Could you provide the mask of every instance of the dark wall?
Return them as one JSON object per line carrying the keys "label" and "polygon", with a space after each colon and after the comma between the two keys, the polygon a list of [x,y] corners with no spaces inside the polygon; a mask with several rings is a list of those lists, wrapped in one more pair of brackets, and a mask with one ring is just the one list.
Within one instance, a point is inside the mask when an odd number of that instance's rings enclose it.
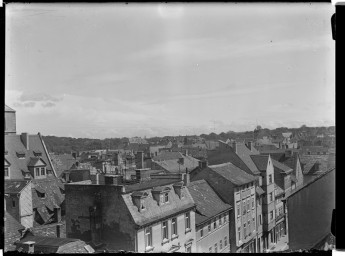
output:
{"label": "dark wall", "polygon": [[290,196],[287,200],[288,216],[289,249],[293,250],[306,249],[310,249],[326,236],[331,231],[331,223],[332,211],[335,207],[335,170],[333,170],[308,185]]}

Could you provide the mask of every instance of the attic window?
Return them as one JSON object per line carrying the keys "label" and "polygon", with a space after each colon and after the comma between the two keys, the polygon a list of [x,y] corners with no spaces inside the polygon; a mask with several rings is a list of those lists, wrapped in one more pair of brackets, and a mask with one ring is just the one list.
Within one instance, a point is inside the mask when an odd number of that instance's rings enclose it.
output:
{"label": "attic window", "polygon": [[42,156],[42,152],[38,150],[34,150],[34,152],[33,150],[34,156],[39,157],[37,156]]}
{"label": "attic window", "polygon": [[20,159],[24,159],[25,157],[25,152],[16,152],[18,158]]}
{"label": "attic window", "polygon": [[36,190],[37,194],[39,198],[45,198],[45,193],[42,193]]}

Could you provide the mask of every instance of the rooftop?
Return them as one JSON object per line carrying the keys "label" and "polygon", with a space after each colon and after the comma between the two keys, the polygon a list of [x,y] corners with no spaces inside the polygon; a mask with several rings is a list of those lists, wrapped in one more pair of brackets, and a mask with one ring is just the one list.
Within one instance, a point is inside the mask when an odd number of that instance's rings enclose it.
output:
{"label": "rooftop", "polygon": [[10,194],[17,194],[21,192],[31,181],[32,180],[5,180],[5,184],[4,185],[5,187],[4,192]]}
{"label": "rooftop", "polygon": [[205,180],[192,181],[188,186],[188,189],[193,199],[196,204],[196,225],[200,224],[217,215],[223,212],[232,208],[231,205],[224,203],[218,196],[215,192]]}

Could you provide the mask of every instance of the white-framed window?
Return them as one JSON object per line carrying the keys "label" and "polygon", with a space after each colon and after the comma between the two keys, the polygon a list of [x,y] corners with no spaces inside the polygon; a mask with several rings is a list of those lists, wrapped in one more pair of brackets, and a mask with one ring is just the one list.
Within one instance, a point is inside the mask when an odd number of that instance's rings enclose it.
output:
{"label": "white-framed window", "polygon": [[242,228],[238,227],[238,240],[241,240],[241,229]]}
{"label": "white-framed window", "polygon": [[176,218],[172,218],[172,234],[173,236],[177,236],[178,231],[177,230],[177,219]]}
{"label": "white-framed window", "polygon": [[225,236],[224,239],[224,245],[226,248],[227,244],[227,236]]}
{"label": "white-framed window", "polygon": [[35,168],[35,176],[40,176],[40,169],[39,168]]}
{"label": "white-framed window", "polygon": [[215,243],[214,248],[214,252],[217,253],[218,251],[218,247],[217,243]]}
{"label": "white-framed window", "polygon": [[189,245],[186,245],[186,253],[191,253],[191,246],[192,248],[191,244],[187,244]]}
{"label": "white-framed window", "polygon": [[252,209],[254,209],[255,205],[254,201],[254,197],[252,197]]}
{"label": "white-framed window", "polygon": [[222,215],[220,215],[219,218],[219,226],[223,225],[222,224]]}
{"label": "white-framed window", "polygon": [[201,228],[200,231],[200,237],[203,237],[203,228]]}
{"label": "white-framed window", "polygon": [[163,221],[162,224],[162,232],[163,238],[162,236],[163,241],[168,239],[168,221]]}
{"label": "white-framed window", "polygon": [[149,227],[145,229],[145,244],[146,248],[152,247],[152,229],[153,228]]}
{"label": "white-framed window", "polygon": [[255,217],[252,218],[253,228],[252,228],[254,231],[255,227]]}
{"label": "white-framed window", "polygon": [[270,221],[273,220],[274,216],[274,214],[273,209],[270,213]]}
{"label": "white-framed window", "polygon": [[242,215],[240,214],[240,210],[241,206],[239,202],[237,204],[237,216],[238,216]]}
{"label": "white-framed window", "polygon": [[272,182],[272,174],[269,174],[269,184],[273,183]]}
{"label": "white-framed window", "polygon": [[215,218],[213,225],[214,223],[214,229],[218,228],[217,227],[217,222]]}
{"label": "white-framed window", "polygon": [[272,202],[273,200],[273,193],[272,191],[269,195],[269,202]]}
{"label": "white-framed window", "polygon": [[185,214],[185,225],[186,229],[190,229],[191,228],[190,217],[190,212],[189,212]]}
{"label": "white-framed window", "polygon": [[219,245],[219,249],[222,250],[223,244],[222,245],[222,240],[220,240]]}
{"label": "white-framed window", "polygon": [[208,232],[211,232],[211,222],[209,222],[208,227]]}
{"label": "white-framed window", "polygon": [[244,233],[244,237],[246,237],[246,223],[244,223],[243,226]]}
{"label": "white-framed window", "polygon": [[4,170],[4,175],[5,177],[9,177],[9,167],[5,167]]}
{"label": "white-framed window", "polygon": [[251,231],[251,226],[250,221],[249,219],[247,223],[248,225],[248,235]]}
{"label": "white-framed window", "polygon": [[44,176],[45,174],[45,167],[41,167],[40,170],[41,168],[41,175]]}
{"label": "white-framed window", "polygon": [[250,199],[247,199],[247,211],[250,211]]}
{"label": "white-framed window", "polygon": [[228,222],[227,221],[227,214],[225,214],[224,217],[224,223]]}

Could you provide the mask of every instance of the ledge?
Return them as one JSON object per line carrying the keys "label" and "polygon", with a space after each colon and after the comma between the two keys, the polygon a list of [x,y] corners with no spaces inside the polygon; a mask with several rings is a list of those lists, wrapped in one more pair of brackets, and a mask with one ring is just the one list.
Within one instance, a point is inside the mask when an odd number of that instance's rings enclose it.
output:
{"label": "ledge", "polygon": [[146,254],[146,252],[150,252],[154,250],[154,247],[146,247],[145,252]]}
{"label": "ledge", "polygon": [[168,239],[163,239],[162,244],[163,245],[167,243],[169,243],[170,240]]}
{"label": "ledge", "polygon": [[191,233],[191,229],[190,228],[185,230],[185,234],[189,233],[190,231]]}
{"label": "ledge", "polygon": [[173,237],[172,235],[171,241],[173,241],[173,240],[178,238],[179,236],[178,235],[174,235]]}

